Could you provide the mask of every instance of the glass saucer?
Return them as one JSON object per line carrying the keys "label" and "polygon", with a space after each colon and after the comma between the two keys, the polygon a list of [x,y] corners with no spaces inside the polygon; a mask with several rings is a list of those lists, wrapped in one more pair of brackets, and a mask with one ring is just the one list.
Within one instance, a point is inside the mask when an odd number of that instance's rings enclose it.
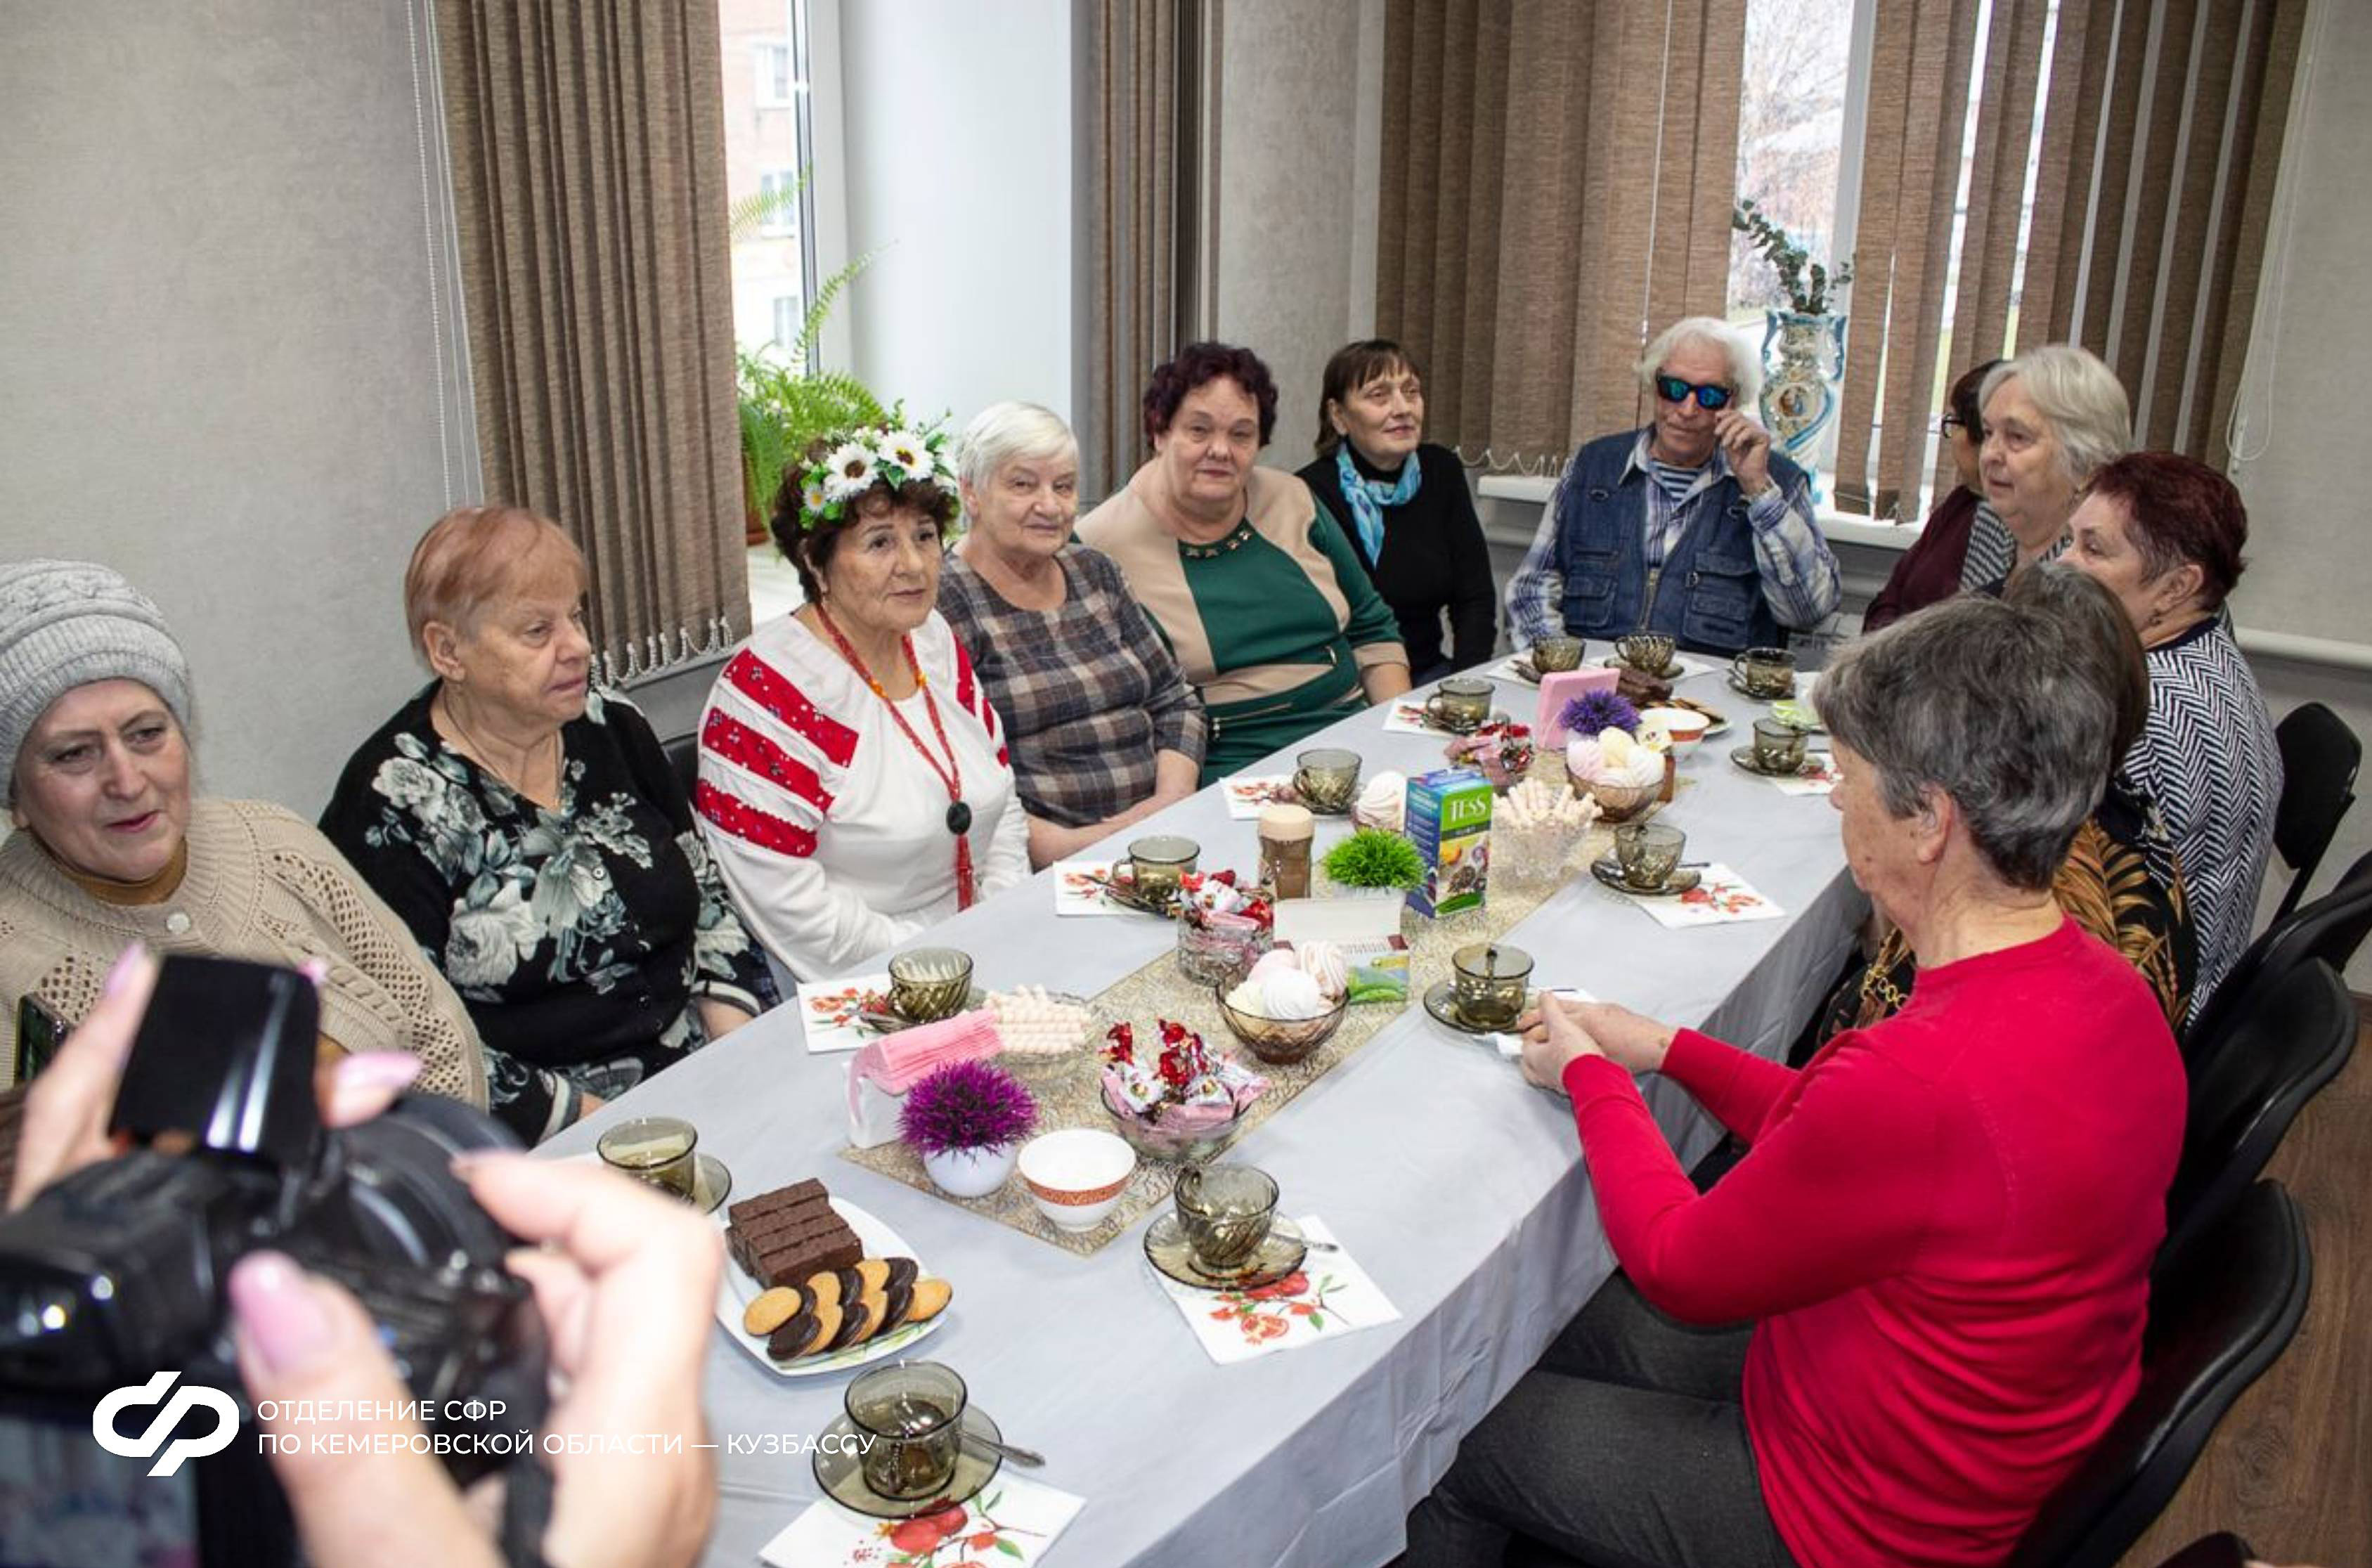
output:
{"label": "glass saucer", "polygon": [[1177,889],[1139,890],[1133,877],[1117,871],[1099,883],[1110,901],[1128,909],[1165,918],[1175,918],[1179,895]]}
{"label": "glass saucer", "polygon": [[1229,1272],[1208,1270],[1195,1260],[1174,1209],[1162,1211],[1147,1228],[1143,1246],[1149,1261],[1165,1277],[1196,1289],[1250,1291],[1289,1276],[1303,1264],[1308,1249],[1299,1226],[1285,1216],[1276,1216],[1257,1254],[1241,1269]]}
{"label": "glass saucer", "polygon": [[1430,713],[1424,713],[1419,720],[1427,732],[1461,738],[1471,737],[1491,724],[1505,725],[1512,722],[1510,714],[1505,709],[1494,709],[1486,718],[1471,726],[1460,726],[1440,718]]}
{"label": "glass saucer", "polygon": [[730,1169],[716,1156],[704,1153],[695,1155],[695,1179],[692,1203],[703,1214],[715,1212],[730,1195],[734,1184]]}
{"label": "glass saucer", "polygon": [[1759,693],[1749,689],[1733,669],[1725,678],[1729,689],[1752,701],[1760,703],[1772,703],[1786,701],[1791,698],[1794,690],[1792,682],[1788,692],[1773,694]]}
{"label": "glass saucer", "polygon": [[1673,896],[1685,893],[1697,888],[1702,880],[1702,874],[1693,867],[1678,867],[1662,886],[1656,888],[1643,888],[1633,885],[1622,876],[1618,859],[1610,855],[1591,863],[1592,876],[1602,884],[1619,892],[1641,898]]}
{"label": "glass saucer", "polygon": [[[861,1008],[856,1016],[856,1022],[862,1027],[878,1034],[892,1033],[915,1027],[919,1021],[907,1017],[887,1003],[881,1009]],[[983,988],[974,985],[962,1007],[956,1010],[958,1014],[975,1010],[987,1005],[987,994]]]}
{"label": "glass saucer", "polygon": [[1737,747],[1730,749],[1729,759],[1736,765],[1744,771],[1767,778],[1786,778],[1806,776],[1816,769],[1808,753],[1804,762],[1792,769],[1773,769],[1765,767],[1759,762],[1751,747]]}
{"label": "glass saucer", "polygon": [[[1504,1026],[1484,1025],[1468,1021],[1457,1003],[1454,981],[1442,981],[1428,989],[1423,999],[1425,1011],[1438,1022],[1458,1032],[1474,1037],[1484,1037],[1511,1031],[1513,1023]],[[1537,996],[1527,994],[1527,1008],[1537,1005]]]}
{"label": "glass saucer", "polygon": [[1646,679],[1667,681],[1676,680],[1683,675],[1684,668],[1677,657],[1661,671],[1655,672],[1640,671],[1619,656],[1608,656],[1600,661],[1601,667],[1631,671]]}
{"label": "glass saucer", "polygon": [[816,1481],[830,1499],[855,1512],[876,1518],[903,1521],[969,1502],[999,1472],[1003,1460],[1001,1451],[987,1445],[1002,1443],[1001,1430],[976,1404],[967,1404],[962,1418],[962,1434],[948,1486],[924,1499],[893,1499],[878,1493],[866,1480],[862,1467],[864,1436],[844,1411],[829,1423],[818,1444],[812,1468]]}

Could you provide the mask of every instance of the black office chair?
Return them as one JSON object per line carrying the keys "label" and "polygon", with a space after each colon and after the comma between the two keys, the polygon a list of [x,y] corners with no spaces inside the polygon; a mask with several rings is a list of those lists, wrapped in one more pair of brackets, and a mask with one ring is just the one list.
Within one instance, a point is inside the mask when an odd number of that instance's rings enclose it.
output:
{"label": "black office chair", "polygon": [[2141,1380],[2131,1401],[2080,1465],[2051,1495],[2008,1560],[2009,1568],[2111,1568],[2158,1515],[2184,1480],[2223,1414],[2287,1347],[2304,1314],[2311,1288],[2311,1260],[2301,1214],[2280,1183],[2268,1180],[2240,1192],[2182,1246],[2163,1253],[2154,1272]]}
{"label": "black office chair", "polygon": [[2157,1568],[2243,1568],[2258,1555],[2246,1540],[2232,1532],[2219,1532],[2194,1540],[2160,1563]]}
{"label": "black office chair", "polygon": [[677,775],[687,796],[694,795],[698,771],[699,738],[696,732],[665,741],[662,748],[669,765]]}
{"label": "black office chair", "polygon": [[2176,1247],[2260,1173],[2305,1105],[2343,1069],[2354,1048],[2358,1026],[2353,1001],[2331,967],[2316,958],[2259,987],[2227,1043],[2191,1079],[2182,1153],[2168,1199],[2169,1248]]}
{"label": "black office chair", "polygon": [[2218,989],[2183,1031],[2181,1042],[2188,1070],[2197,1074],[2222,1049],[2226,1039],[2246,1013],[2258,988],[2316,958],[2343,973],[2372,927],[2372,853],[2354,863],[2330,892],[2274,922],[2244,952]]}
{"label": "black office chair", "polygon": [[2276,812],[2273,845],[2295,875],[2274,915],[2277,920],[2294,909],[2355,798],[2353,791],[2363,750],[2359,739],[2325,704],[2310,702],[2289,713],[2276,727],[2275,735],[2285,776]]}

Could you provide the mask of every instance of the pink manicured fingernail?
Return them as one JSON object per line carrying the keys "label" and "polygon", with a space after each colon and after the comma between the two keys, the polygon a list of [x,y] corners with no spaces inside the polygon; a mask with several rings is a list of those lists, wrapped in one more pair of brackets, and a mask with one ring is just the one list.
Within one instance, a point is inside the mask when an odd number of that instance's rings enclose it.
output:
{"label": "pink manicured fingernail", "polygon": [[328,960],[318,956],[304,959],[298,966],[298,970],[313,982],[318,989],[326,984],[330,968]]}
{"label": "pink manicured fingernail", "polygon": [[123,948],[109,972],[103,986],[103,997],[112,998],[118,994],[146,959],[146,948],[136,941]]}
{"label": "pink manicured fingernail", "polygon": [[229,1276],[228,1292],[238,1320],[250,1344],[273,1371],[285,1374],[304,1371],[335,1348],[336,1333],[314,1287],[292,1260],[275,1252],[258,1252],[239,1260]]}

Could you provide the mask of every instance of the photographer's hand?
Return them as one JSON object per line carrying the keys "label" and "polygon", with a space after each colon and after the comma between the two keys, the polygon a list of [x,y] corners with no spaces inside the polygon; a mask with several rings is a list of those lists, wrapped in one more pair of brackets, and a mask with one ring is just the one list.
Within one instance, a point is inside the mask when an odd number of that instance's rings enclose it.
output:
{"label": "photographer's hand", "polygon": [[[685,1564],[696,1556],[713,1517],[715,1486],[698,1397],[720,1256],[717,1233],[687,1208],[601,1170],[494,1155],[470,1157],[461,1168],[480,1203],[513,1232],[555,1250],[515,1253],[511,1267],[534,1288],[563,1385],[544,1431],[595,1440],[548,1454],[555,1488],[543,1551],[555,1568]],[[304,1453],[275,1452],[273,1458],[312,1559],[321,1568],[366,1568],[428,1561],[474,1565],[497,1562],[494,1548],[436,1462],[422,1455],[310,1453],[314,1434],[411,1430],[397,1423],[273,1426],[306,1439]],[[308,1277],[283,1257],[263,1253],[243,1260],[231,1277],[243,1375],[254,1399],[387,1404],[409,1399],[360,1305],[336,1285]]]}

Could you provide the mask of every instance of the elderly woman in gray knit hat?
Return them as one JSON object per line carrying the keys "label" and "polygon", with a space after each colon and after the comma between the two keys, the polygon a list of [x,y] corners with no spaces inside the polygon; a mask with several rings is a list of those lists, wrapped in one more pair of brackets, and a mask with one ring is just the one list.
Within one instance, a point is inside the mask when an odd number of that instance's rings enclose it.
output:
{"label": "elderly woman in gray knit hat", "polygon": [[311,967],[321,978],[323,1056],[369,1055],[365,1073],[483,1106],[486,1089],[480,1044],[464,1007],[400,923],[315,828],[275,805],[192,796],[189,675],[182,653],[155,605],[117,574],[99,564],[41,560],[0,565],[0,790],[15,830],[0,849],[0,1075],[17,1073],[18,1010],[28,1001],[64,1028],[77,1023],[97,1001],[121,954],[130,947]]}

